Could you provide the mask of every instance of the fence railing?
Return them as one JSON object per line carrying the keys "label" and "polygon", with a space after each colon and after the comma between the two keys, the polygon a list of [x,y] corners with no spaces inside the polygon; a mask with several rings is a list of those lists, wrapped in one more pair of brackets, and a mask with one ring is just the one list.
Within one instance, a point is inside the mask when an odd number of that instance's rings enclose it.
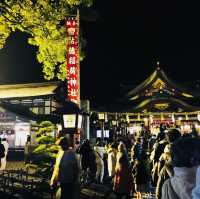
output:
{"label": "fence railing", "polygon": [[44,195],[49,195],[48,199],[49,198],[51,198],[51,191],[47,179],[45,179],[41,176],[39,176],[33,173],[30,173],[29,170],[19,169],[17,170],[5,170],[0,172],[0,191],[1,191],[12,196],[16,195],[16,194],[29,196],[37,196],[40,198],[44,198]]}

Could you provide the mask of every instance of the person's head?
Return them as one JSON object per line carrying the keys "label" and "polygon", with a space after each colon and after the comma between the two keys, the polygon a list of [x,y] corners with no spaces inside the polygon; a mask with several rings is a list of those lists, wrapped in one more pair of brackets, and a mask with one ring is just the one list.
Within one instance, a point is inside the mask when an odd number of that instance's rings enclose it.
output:
{"label": "person's head", "polygon": [[84,145],[90,145],[90,143],[88,139],[85,139],[83,142]]}
{"label": "person's head", "polygon": [[27,142],[30,142],[31,140],[31,136],[29,134],[27,137]]}
{"label": "person's head", "polygon": [[63,150],[65,151],[69,149],[69,143],[67,138],[65,137],[61,139],[59,143],[59,147],[60,145],[62,149]]}
{"label": "person's head", "polygon": [[97,138],[96,140],[96,144],[97,146],[101,146],[102,145],[102,141],[101,138]]}
{"label": "person's head", "polygon": [[118,151],[121,152],[125,152],[126,148],[125,150],[125,146],[121,141],[118,146]]}
{"label": "person's head", "polygon": [[4,142],[8,140],[6,138],[2,138],[2,142],[3,140]]}
{"label": "person's head", "polygon": [[125,155],[123,155],[119,158],[119,162],[118,162],[120,166],[125,165],[123,166],[128,166],[129,164],[129,163]]}
{"label": "person's head", "polygon": [[175,142],[175,141],[181,137],[181,133],[178,129],[172,128],[174,129],[169,129],[166,133],[166,137],[168,142],[171,143]]}
{"label": "person's head", "polygon": [[164,132],[160,132],[157,137],[157,141],[160,141],[165,139],[165,133]]}
{"label": "person's head", "polygon": [[75,145],[80,145],[80,143],[77,139],[75,142]]}
{"label": "person's head", "polygon": [[117,149],[117,147],[115,143],[113,142],[114,143],[110,143],[109,146],[110,149]]}
{"label": "person's head", "polygon": [[172,162],[173,166],[176,167],[188,167],[188,168],[196,166],[200,164],[200,139],[198,138],[181,138],[174,142],[174,143],[171,148]]}
{"label": "person's head", "polygon": [[136,140],[137,143],[141,143],[142,139],[142,137],[137,137]]}

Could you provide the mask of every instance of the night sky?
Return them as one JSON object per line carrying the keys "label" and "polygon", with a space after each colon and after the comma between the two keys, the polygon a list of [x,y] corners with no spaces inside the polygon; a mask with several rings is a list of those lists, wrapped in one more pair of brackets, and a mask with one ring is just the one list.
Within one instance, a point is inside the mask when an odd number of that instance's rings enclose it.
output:
{"label": "night sky", "polygon": [[[86,58],[81,64],[81,99],[90,99],[92,107],[97,107],[109,105],[119,97],[122,85],[131,85],[136,86],[144,80],[153,72],[156,67],[156,62],[160,60],[160,65],[171,79],[184,85],[191,85],[200,78],[199,68],[200,64],[200,17],[199,6],[187,1],[146,1],[142,0],[138,1],[131,1],[125,0],[121,1],[107,0],[96,0],[93,7],[99,12],[99,18],[94,22],[81,22],[83,33],[87,41],[87,46],[85,50]],[[27,37],[21,33],[16,33],[11,35],[4,49],[0,51],[0,83],[10,83],[39,82],[43,81],[41,67],[37,62],[36,57],[36,49],[26,43]]]}

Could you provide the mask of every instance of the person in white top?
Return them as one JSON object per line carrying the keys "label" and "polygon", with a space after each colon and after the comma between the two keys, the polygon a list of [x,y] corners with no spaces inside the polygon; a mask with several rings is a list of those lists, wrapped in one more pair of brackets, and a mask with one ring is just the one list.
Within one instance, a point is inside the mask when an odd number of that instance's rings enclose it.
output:
{"label": "person in white top", "polygon": [[5,151],[5,155],[1,160],[1,165],[0,170],[5,170],[6,168],[7,157],[9,145],[6,138],[2,138],[1,144],[2,143],[4,145]]}
{"label": "person in white top", "polygon": [[103,183],[104,171],[104,164],[103,157],[104,159],[105,150],[103,146],[102,147],[100,141],[99,143],[98,141],[96,146],[94,146],[94,149],[96,157],[97,170],[96,174],[96,178],[97,182],[102,183]]}

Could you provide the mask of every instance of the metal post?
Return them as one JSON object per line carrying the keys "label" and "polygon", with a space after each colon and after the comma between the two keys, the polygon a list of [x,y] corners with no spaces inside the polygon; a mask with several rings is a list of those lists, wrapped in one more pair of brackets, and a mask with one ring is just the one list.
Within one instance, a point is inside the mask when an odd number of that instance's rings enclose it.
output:
{"label": "metal post", "polygon": [[90,139],[90,117],[88,116],[86,116],[86,127],[87,125],[86,130],[86,135],[87,139]]}
{"label": "metal post", "polygon": [[102,140],[104,140],[104,121],[101,122],[102,126],[101,124],[102,134]]}

